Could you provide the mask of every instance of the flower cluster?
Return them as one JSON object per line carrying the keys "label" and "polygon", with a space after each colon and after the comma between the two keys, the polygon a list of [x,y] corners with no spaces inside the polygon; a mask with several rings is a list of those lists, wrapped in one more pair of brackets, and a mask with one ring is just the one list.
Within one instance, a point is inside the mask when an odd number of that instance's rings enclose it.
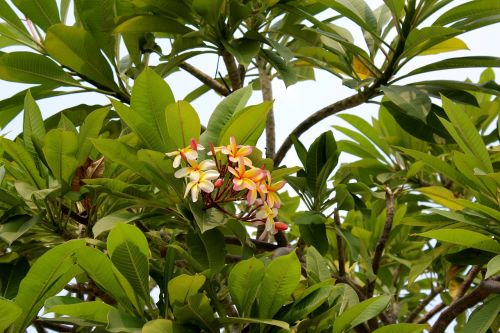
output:
{"label": "flower cluster", "polygon": [[[265,225],[265,230],[261,237],[263,239],[279,230],[285,230],[289,227],[285,223],[275,221],[281,202],[278,192],[285,184],[284,180],[273,183],[271,173],[263,167],[259,168],[255,167],[249,157],[254,149],[250,146],[237,145],[235,138],[231,136],[229,145],[218,147],[211,145],[208,153],[209,159],[198,161],[199,151],[206,149],[192,138],[190,146],[165,154],[168,156],[174,158],[173,163],[174,168],[182,167],[175,172],[175,177],[185,179],[186,183],[185,196],[191,195],[191,200],[196,203],[201,196],[204,203],[205,208],[216,208],[231,216],[254,225]],[[241,202],[246,205],[246,209],[238,215],[229,212],[224,209],[223,205],[229,202]]]}

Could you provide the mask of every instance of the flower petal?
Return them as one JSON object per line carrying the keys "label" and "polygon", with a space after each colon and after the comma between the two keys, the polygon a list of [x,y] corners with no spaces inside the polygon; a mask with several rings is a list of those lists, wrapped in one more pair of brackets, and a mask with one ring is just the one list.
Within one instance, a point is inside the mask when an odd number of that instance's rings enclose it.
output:
{"label": "flower petal", "polygon": [[214,189],[214,184],[212,182],[208,181],[201,181],[198,186],[203,191],[207,193],[211,193]]}
{"label": "flower petal", "polygon": [[203,160],[203,161],[199,163],[199,168],[202,170],[216,169],[216,165],[214,161],[212,160],[206,159],[208,160]]}
{"label": "flower petal", "polygon": [[204,174],[202,176],[203,180],[214,180],[218,178],[220,174],[219,173],[218,171],[214,170],[208,170],[202,173]]}
{"label": "flower petal", "polygon": [[183,178],[187,176],[192,170],[193,169],[189,167],[185,167],[178,170],[174,173],[174,176],[177,178]]}

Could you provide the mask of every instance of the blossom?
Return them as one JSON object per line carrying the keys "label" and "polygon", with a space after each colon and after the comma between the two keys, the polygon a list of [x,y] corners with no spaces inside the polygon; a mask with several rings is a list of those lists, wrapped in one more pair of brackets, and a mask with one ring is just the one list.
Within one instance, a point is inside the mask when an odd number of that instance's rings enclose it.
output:
{"label": "blossom", "polygon": [[257,186],[256,182],[260,182],[266,176],[261,169],[251,167],[250,169],[246,169],[243,159],[241,156],[237,168],[228,167],[229,172],[234,176],[233,181],[233,190],[238,191],[245,189],[247,189],[251,191],[256,190]]}
{"label": "blossom", "polygon": [[265,221],[265,234],[272,233],[270,234],[275,234],[276,232],[274,219],[278,214],[278,210],[279,209],[270,207],[267,203],[264,203],[257,212],[256,214],[256,218],[261,219],[259,220]]}
{"label": "blossom", "polygon": [[285,181],[279,181],[275,183],[272,183],[271,175],[269,171],[267,171],[267,182],[263,183],[260,185],[262,193],[266,193],[266,202],[270,207],[274,207],[279,208],[281,205],[281,201],[279,196],[277,192],[278,191],[282,188],[283,188],[286,183]]}
{"label": "blossom", "polygon": [[237,145],[235,137],[231,135],[230,139],[230,143],[228,146],[224,146],[220,147],[220,150],[223,154],[228,155],[229,161],[234,162],[239,162],[242,158],[244,164],[251,167],[252,163],[248,156],[252,153],[253,149],[251,146]]}
{"label": "blossom", "polygon": [[175,172],[174,176],[177,178],[190,177],[197,173],[208,170],[216,169],[216,165],[214,161],[210,160],[205,160],[199,163],[199,164],[194,160],[188,160],[188,162],[189,166],[181,168]]}
{"label": "blossom", "polygon": [[203,146],[197,143],[195,139],[191,139],[190,146],[171,152],[167,153],[164,155],[171,157],[175,156],[173,163],[173,167],[176,168],[180,166],[181,161],[183,158],[189,162],[190,161],[195,161],[198,157],[198,150],[203,150],[204,148]]}
{"label": "blossom", "polygon": [[211,193],[214,189],[214,184],[210,181],[217,179],[219,176],[219,172],[215,170],[209,170],[205,171],[200,171],[190,174],[190,182],[187,183],[184,198],[191,192],[191,197],[193,202],[197,201],[199,193],[202,191],[206,193]]}

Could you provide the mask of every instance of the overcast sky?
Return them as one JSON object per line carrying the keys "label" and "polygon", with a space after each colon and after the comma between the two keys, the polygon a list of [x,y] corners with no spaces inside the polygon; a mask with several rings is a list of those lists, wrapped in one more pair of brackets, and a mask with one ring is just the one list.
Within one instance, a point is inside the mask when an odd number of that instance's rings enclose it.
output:
{"label": "overcast sky", "polygon": [[[273,85],[275,103],[274,107],[277,126],[277,139],[278,147],[287,135],[298,124],[310,114],[327,105],[352,94],[354,91],[341,85],[341,81],[330,74],[316,70],[316,81],[310,81],[302,82],[287,88],[280,81],[274,80]],[[421,66],[430,62],[449,57],[481,55],[500,56],[500,46],[498,42],[500,34],[500,24],[497,24],[459,36],[468,46],[470,50],[443,54],[444,55],[418,57],[407,65],[407,70]],[[73,96],[58,97],[39,101],[40,106],[45,117],[65,108],[80,104],[106,104],[108,99],[96,94],[78,94]],[[173,91],[176,98],[181,99],[192,90],[200,85],[199,81],[181,71],[166,78]],[[424,79],[451,79],[462,80],[469,78],[476,82],[482,70],[478,69],[442,71],[415,77],[411,80]],[[193,105],[200,115],[202,123],[206,124],[211,113],[221,98],[213,93],[209,93],[194,101]],[[342,123],[339,119],[334,116],[324,121],[307,132],[301,139],[307,147],[320,133],[331,129],[331,125]],[[215,72],[217,60],[216,56],[201,56],[189,62],[205,70],[211,76]],[[0,99],[5,99],[28,86],[24,85],[0,81]],[[378,107],[373,104],[365,104],[349,111],[368,118],[375,116]],[[21,130],[21,123],[22,117],[18,116],[15,120],[6,127],[0,133],[11,138],[18,134]],[[348,20],[343,19],[336,23],[347,27],[358,41],[362,38],[359,32]],[[255,91],[252,97],[251,103],[258,103],[261,99],[260,91]],[[297,160],[292,152],[285,161],[289,164],[295,164]],[[376,7],[383,1],[380,0],[370,0],[369,3]],[[338,133],[333,133],[337,139],[343,137]],[[452,4],[465,2],[461,0],[456,0]],[[499,70],[495,71],[499,77]],[[260,147],[264,146],[261,141]]]}

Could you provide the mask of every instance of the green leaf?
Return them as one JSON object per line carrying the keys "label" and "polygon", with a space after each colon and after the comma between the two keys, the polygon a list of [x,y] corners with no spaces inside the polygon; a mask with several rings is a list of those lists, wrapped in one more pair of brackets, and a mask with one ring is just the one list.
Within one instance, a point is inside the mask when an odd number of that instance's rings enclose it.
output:
{"label": "green leaf", "polygon": [[110,258],[114,265],[130,283],[134,289],[145,301],[149,301],[149,266],[148,259],[150,255],[147,239],[139,229],[133,225],[123,224],[117,224],[110,232],[107,239],[107,248]]}
{"label": "green leaf", "polygon": [[205,294],[194,294],[187,299],[187,304],[182,307],[174,307],[174,316],[179,322],[188,324],[193,325],[191,324],[195,323],[199,325],[209,332],[214,333],[219,331],[219,325],[215,319],[213,310],[210,305],[210,301]]}
{"label": "green leaf", "polygon": [[440,186],[429,186],[427,187],[419,188],[418,191],[424,194],[430,198],[435,202],[455,211],[464,209],[464,206],[458,204],[454,195],[451,191],[444,187]]}
{"label": "green leaf", "polygon": [[315,247],[308,247],[305,255],[307,276],[314,282],[317,283],[327,280],[331,277],[331,273],[328,267],[328,264],[325,258],[317,251]]}
{"label": "green leaf", "polygon": [[329,279],[321,283],[315,284],[305,290],[297,300],[293,304],[290,309],[281,319],[287,322],[294,322],[302,320],[303,318],[307,318],[308,315],[317,309],[329,299],[333,292],[335,288],[333,279]]}
{"label": "green leaf", "polygon": [[72,69],[86,77],[89,81],[95,85],[104,87],[113,91],[120,91],[114,80],[113,73],[110,66],[98,47],[97,43],[90,33],[78,27],[71,26],[66,26],[62,24],[57,24],[50,27],[47,32],[44,44],[45,48],[49,55],[62,64]]}
{"label": "green leaf", "polygon": [[238,309],[240,315],[243,316],[249,315],[253,303],[265,272],[265,268],[263,262],[253,257],[252,258],[239,262],[232,268],[228,278],[228,286],[233,301]]}
{"label": "green leaf", "polygon": [[431,63],[432,64],[425,65],[413,70],[409,73],[400,78],[407,77],[418,74],[425,73],[442,70],[462,68],[473,68],[478,67],[482,68],[487,67],[500,67],[500,58],[496,57],[486,56],[470,56],[472,57],[467,57],[451,58]]}
{"label": "green leaf", "polygon": [[45,157],[51,171],[54,176],[64,188],[68,189],[70,185],[76,169],[78,167],[78,163],[76,156],[79,148],[77,135],[73,132],[60,129],[55,129],[48,132],[45,138],[43,149]]}
{"label": "green leaf", "polygon": [[470,316],[465,326],[462,331],[462,333],[486,333],[497,317],[500,310],[500,294],[495,296],[487,301],[482,305],[474,310]]}
{"label": "green leaf", "polygon": [[14,217],[13,220],[8,220],[8,222],[0,225],[0,238],[2,239],[10,245],[21,236],[35,225],[41,222],[44,214],[40,214],[34,216],[22,215]]}
{"label": "green leaf", "polygon": [[201,275],[190,275],[182,274],[171,279],[168,283],[168,291],[170,304],[177,307],[182,306],[186,304],[189,297],[197,294],[204,284],[206,280],[205,276]]}
{"label": "green leaf", "polygon": [[60,292],[66,284],[80,272],[78,268],[74,263],[74,255],[77,251],[85,246],[85,240],[82,239],[78,240],[71,240],[63,244],[56,246],[45,253],[35,261],[25,278],[21,282],[15,302],[23,311],[22,315],[16,320],[12,327],[12,332],[20,332],[30,325],[32,321],[43,305],[46,299]]}
{"label": "green leaf", "polygon": [[61,22],[58,11],[57,4],[55,0],[12,0],[13,4],[29,19],[36,24],[45,31],[51,26],[57,23]]}
{"label": "green leaf", "polygon": [[46,132],[45,126],[43,120],[40,110],[29,90],[25,97],[24,108],[23,131],[23,139],[26,149],[34,155],[36,155],[36,152],[34,144],[39,144],[43,142]]}
{"label": "green leaf", "polygon": [[134,32],[132,33],[143,32],[160,32],[172,34],[185,34],[193,31],[192,29],[185,25],[177,21],[164,16],[154,15],[139,15],[126,20],[127,21],[122,22],[114,29],[113,33],[127,33]]}
{"label": "green leaf", "polygon": [[372,333],[419,333],[423,331],[424,329],[428,328],[428,326],[424,324],[398,323],[400,324],[392,324],[385,326],[379,328]]}
{"label": "green leaf", "polygon": [[274,316],[289,298],[299,283],[301,273],[300,270],[300,264],[295,251],[287,255],[278,257],[270,263],[266,269],[259,293],[257,298],[258,302],[258,308],[259,318],[270,319]]}
{"label": "green leaf", "polygon": [[317,199],[319,196],[326,187],[326,183],[328,178],[336,165],[338,161],[338,154],[337,145],[332,132],[328,131],[317,137],[310,147],[307,156],[307,162],[305,166],[307,177],[308,186],[315,195]]}
{"label": "green leaf", "polygon": [[500,13],[500,3],[487,0],[476,0],[474,1],[470,1],[449,9],[442,14],[433,24],[439,26],[447,25],[452,23],[452,27],[455,27],[459,29],[463,29],[468,31],[477,28],[490,24],[496,23],[498,20],[498,16]]}
{"label": "green leaf", "polygon": [[[475,156],[481,163],[480,167],[485,172],[490,173],[494,172],[487,148],[482,139],[480,134],[467,114],[464,106],[460,104],[457,104],[442,96],[443,108],[451,122],[457,130],[450,133],[462,149],[467,155]],[[450,127],[446,126],[444,119],[442,121],[445,126],[450,131]]]}
{"label": "green leaf", "polygon": [[234,114],[242,110],[248,101],[252,94],[252,88],[250,85],[234,92],[225,98],[220,102],[212,113],[208,122],[206,131],[201,135],[200,140],[201,144],[208,148],[210,143],[217,145],[219,142],[218,138],[221,136],[221,133],[226,124],[231,120]]}
{"label": "green leaf", "polygon": [[[161,143],[161,147],[149,147],[154,148],[165,153],[167,147],[172,146],[169,136],[165,110],[168,105],[175,102],[174,97],[169,86],[156,72],[149,68],[145,68],[135,81],[132,92],[131,103],[132,110],[137,113],[136,117],[140,117],[149,126],[154,130],[153,134],[158,137]],[[126,120],[127,124],[136,132],[146,130],[141,128],[135,128]],[[125,113],[117,108],[117,112],[121,114]],[[147,135],[145,132],[137,135]],[[116,109],[116,103],[113,104]],[[145,142],[147,144],[150,140]]]}
{"label": "green leaf", "polygon": [[8,4],[6,0],[0,0],[0,17],[9,25],[13,27],[18,31],[21,33],[26,34],[24,35],[29,36],[25,26],[24,25],[21,20],[11,6]]}
{"label": "green leaf", "polygon": [[0,55],[0,79],[13,82],[36,84],[40,84],[70,86],[74,86],[78,87],[81,85],[75,80],[58,65],[49,58],[36,53],[20,51],[21,52],[13,52],[5,53]]}
{"label": "green leaf", "polygon": [[478,249],[495,253],[500,253],[500,243],[490,237],[480,233],[473,231],[462,229],[456,229],[444,228],[442,229],[433,230],[418,234],[420,236],[428,238],[433,238],[437,240],[454,244],[462,246],[476,248]]}
{"label": "green leaf", "polygon": [[264,130],[268,112],[271,110],[273,102],[267,101],[260,104],[249,106],[234,114],[232,118],[225,124],[221,131],[218,142],[218,145],[223,145],[228,144],[231,136],[235,137],[237,143],[243,145],[255,145]]}
{"label": "green leaf", "polygon": [[235,317],[224,317],[220,319],[221,324],[222,323],[237,324],[247,324],[251,323],[268,325],[273,326],[279,327],[288,331],[290,329],[290,325],[286,322],[278,320],[264,319],[253,318]]}
{"label": "green leaf", "polygon": [[94,248],[85,247],[77,251],[76,256],[76,262],[97,285],[116,300],[123,306],[129,309],[138,311],[138,313],[142,313],[143,309],[140,308],[136,299],[136,294],[128,282],[123,283],[124,278],[120,279],[116,276],[120,273],[114,268],[110,259],[102,252]]}
{"label": "green leaf", "polygon": [[387,306],[390,300],[390,296],[378,296],[380,297],[371,298],[349,308],[338,317],[337,318],[334,323],[332,333],[340,333],[346,330],[354,327],[374,317],[384,310]]}
{"label": "green leaf", "polygon": [[319,2],[327,6],[328,6],[355,23],[360,27],[365,30],[376,35],[377,31],[377,21],[375,16],[369,5],[365,1],[361,0],[342,1],[328,0],[319,0]]}
{"label": "green leaf", "polygon": [[384,91],[386,97],[399,107],[404,110],[410,116],[421,120],[425,122],[428,114],[431,108],[431,102],[430,98],[426,94],[415,88],[410,86],[398,86],[393,85],[389,86],[385,86],[380,89]]}
{"label": "green leaf", "polygon": [[6,331],[9,326],[22,314],[22,309],[18,306],[12,301],[0,297],[0,331],[2,332]]}
{"label": "green leaf", "polygon": [[440,43],[450,39],[459,34],[463,31],[454,28],[439,26],[431,26],[429,27],[425,27],[421,29],[412,29],[409,35],[405,44],[405,49],[402,55],[404,57],[411,58],[422,53],[427,50]]}
{"label": "green leaf", "polygon": [[35,163],[31,156],[24,148],[20,143],[11,141],[4,138],[0,138],[0,141],[4,150],[17,164],[24,172],[26,174],[27,180],[31,181],[31,184],[36,186],[39,190],[45,187],[45,182],[43,178],[41,178]]}
{"label": "green leaf", "polygon": [[315,225],[313,221],[311,224],[300,224],[299,229],[301,236],[306,244],[307,245],[314,246],[322,256],[327,254],[329,248],[329,245],[326,228],[325,224],[316,224]]}
{"label": "green leaf", "polygon": [[112,309],[108,314],[108,324],[106,328],[107,331],[115,333],[121,333],[125,332],[130,333],[141,333],[144,322],[139,318],[132,316],[125,312],[121,311],[117,309]]}
{"label": "green leaf", "polygon": [[429,55],[433,55],[447,52],[451,52],[461,50],[470,50],[465,42],[458,38],[454,37],[439,43],[433,46],[418,54],[420,56]]}
{"label": "green leaf", "polygon": [[[30,268],[28,260],[24,257],[18,258],[17,253],[11,252],[10,254],[6,255],[0,257],[0,296],[9,299],[14,299],[18,292],[20,282],[26,275]],[[11,261],[9,257],[13,258]]]}
{"label": "green leaf", "polygon": [[68,296],[55,296],[45,300],[44,313],[53,313],[57,315],[65,315],[71,317],[79,318],[84,320],[102,324],[107,324],[108,313],[113,307],[101,301],[83,301],[79,299]]}
{"label": "green leaf", "polygon": [[223,233],[218,228],[213,228],[202,233],[196,232],[190,232],[187,236],[187,242],[189,250],[193,257],[206,269],[210,268],[210,269],[215,272],[224,267],[226,251],[224,237]]}
{"label": "green leaf", "polygon": [[[159,128],[155,128],[155,123],[148,122],[142,115],[119,101],[111,100],[113,106],[116,111],[122,120],[139,137],[145,146],[151,149],[164,152],[176,149],[172,141],[169,146],[165,146],[164,142],[159,134]],[[165,126],[166,131],[166,121],[163,123],[159,122],[157,126]],[[152,112],[151,110],[147,110],[144,112]],[[164,116],[164,109],[162,113]]]}
{"label": "green leaf", "polygon": [[143,327],[141,333],[185,333],[190,332],[188,329],[177,324],[170,320],[164,319],[157,319],[147,322]]}
{"label": "green leaf", "polygon": [[488,262],[487,267],[487,271],[485,277],[486,278],[488,278],[500,272],[500,255],[497,255]]}
{"label": "green leaf", "polygon": [[187,101],[177,101],[179,102],[167,106],[165,111],[168,130],[170,136],[178,148],[189,147],[191,139],[195,139],[198,143],[199,140],[201,128],[200,120],[198,115],[192,106]]}
{"label": "green leaf", "polygon": [[109,107],[105,107],[93,111],[86,117],[83,123],[80,128],[78,136],[78,151],[76,155],[78,165],[83,165],[88,157],[93,147],[91,139],[97,138],[102,128],[105,119],[109,111]]}

